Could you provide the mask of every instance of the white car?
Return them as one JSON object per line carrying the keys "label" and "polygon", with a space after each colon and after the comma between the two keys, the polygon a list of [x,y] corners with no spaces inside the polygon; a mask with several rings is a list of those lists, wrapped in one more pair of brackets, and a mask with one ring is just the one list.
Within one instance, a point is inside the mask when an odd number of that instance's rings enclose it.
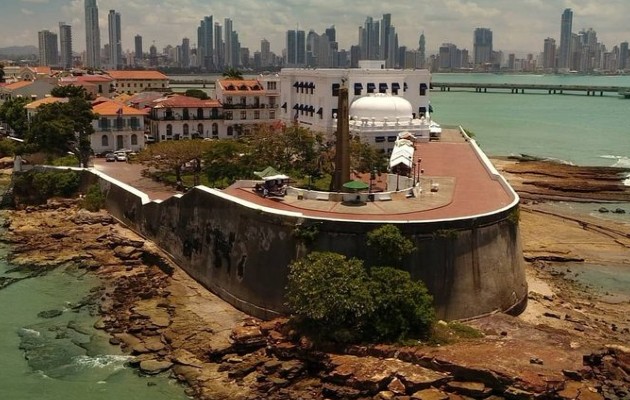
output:
{"label": "white car", "polygon": [[115,155],[116,161],[120,161],[125,162],[127,161],[127,154],[124,152],[116,152]]}

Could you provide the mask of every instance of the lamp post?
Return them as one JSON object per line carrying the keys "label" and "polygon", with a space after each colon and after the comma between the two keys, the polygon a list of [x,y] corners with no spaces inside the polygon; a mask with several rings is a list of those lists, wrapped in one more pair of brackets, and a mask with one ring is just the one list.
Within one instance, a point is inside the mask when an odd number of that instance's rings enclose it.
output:
{"label": "lamp post", "polygon": [[420,167],[422,159],[418,157],[416,170],[417,172],[417,179],[418,183],[420,181],[421,171],[422,171]]}
{"label": "lamp post", "polygon": [[397,177],[396,186],[396,192],[399,191],[399,178],[400,174],[399,167],[400,164],[395,167],[397,167],[396,172]]}

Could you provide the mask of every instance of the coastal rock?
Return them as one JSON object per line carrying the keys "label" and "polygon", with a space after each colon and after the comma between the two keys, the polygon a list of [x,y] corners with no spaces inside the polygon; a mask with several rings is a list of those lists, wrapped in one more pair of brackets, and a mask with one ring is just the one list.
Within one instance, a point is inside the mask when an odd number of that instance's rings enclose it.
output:
{"label": "coastal rock", "polygon": [[128,246],[119,246],[114,249],[115,255],[122,260],[136,260],[140,259],[142,255],[142,251],[138,250],[136,247]]}
{"label": "coastal rock", "polygon": [[196,356],[185,349],[181,348],[177,348],[179,349],[174,350],[172,354],[172,360],[176,363],[181,365],[188,366],[196,368],[201,368],[203,364],[201,360],[199,360]]}
{"label": "coastal rock", "polygon": [[110,225],[116,222],[115,221],[114,218],[109,214],[105,212],[92,212],[82,209],[77,212],[72,218],[72,222],[78,225],[93,225],[97,224],[104,225]]}
{"label": "coastal rock", "polygon": [[233,341],[234,348],[242,350],[247,349],[253,349],[263,347],[266,345],[266,337],[262,333],[261,329],[258,326],[255,325],[251,326],[238,326],[234,328],[229,338]]}
{"label": "coastal rock", "polygon": [[150,375],[155,375],[165,371],[169,369],[173,366],[173,363],[169,361],[161,361],[153,359],[154,360],[147,360],[140,362],[139,369],[144,373]]}
{"label": "coastal rock", "polygon": [[37,314],[38,317],[48,319],[57,317],[63,314],[64,313],[60,310],[53,309],[55,310],[50,310],[42,311]]}
{"label": "coastal rock", "polygon": [[449,390],[463,395],[468,396],[475,398],[482,398],[487,397],[491,393],[491,389],[486,387],[483,383],[477,382],[473,382],[451,381],[446,385]]}
{"label": "coastal rock", "polygon": [[414,400],[449,400],[449,395],[437,389],[433,388],[429,388],[413,393],[410,398]]}

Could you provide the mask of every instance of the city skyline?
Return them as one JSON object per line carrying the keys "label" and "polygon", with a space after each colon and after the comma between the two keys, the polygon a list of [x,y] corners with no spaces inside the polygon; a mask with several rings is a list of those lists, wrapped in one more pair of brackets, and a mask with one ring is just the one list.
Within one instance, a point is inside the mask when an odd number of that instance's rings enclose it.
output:
{"label": "city skyline", "polygon": [[[409,0],[381,7],[383,3],[371,0],[359,2],[352,0],[341,2],[332,1],[324,4],[300,6],[300,0],[277,0],[259,3],[234,0],[229,3],[210,6],[199,0],[182,0],[177,2],[177,13],[173,13],[172,5],[162,0],[99,0],[98,4],[101,35],[107,34],[107,10],[114,9],[122,15],[122,51],[133,51],[135,34],[142,35],[147,49],[153,42],[160,49],[168,45],[178,45],[184,37],[191,38],[191,47],[197,47],[197,28],[203,16],[214,15],[215,21],[232,20],[242,46],[257,50],[263,37],[270,42],[271,50],[280,55],[286,45],[286,31],[297,27],[301,30],[321,32],[332,25],[336,27],[339,47],[348,49],[359,41],[359,28],[368,16],[379,17],[383,14],[391,14],[401,46],[417,49],[420,32],[425,33],[427,53],[436,53],[441,44],[448,42],[472,50],[473,30],[481,26],[490,29],[494,32],[494,48],[505,52],[540,53],[545,39],[551,37],[560,42],[559,16],[566,7],[573,10],[573,31],[592,28],[598,32],[598,39],[609,48],[630,39],[624,18],[630,11],[630,1],[612,0],[605,6],[599,6],[594,0],[524,0],[516,2],[485,0],[482,5],[467,0],[428,0],[417,6]],[[85,29],[84,0],[16,0],[0,4],[0,20],[1,24],[0,47],[15,45],[37,45],[37,32],[44,30],[58,31],[58,21],[66,21],[72,28],[74,35],[73,51],[80,52],[85,50]]]}

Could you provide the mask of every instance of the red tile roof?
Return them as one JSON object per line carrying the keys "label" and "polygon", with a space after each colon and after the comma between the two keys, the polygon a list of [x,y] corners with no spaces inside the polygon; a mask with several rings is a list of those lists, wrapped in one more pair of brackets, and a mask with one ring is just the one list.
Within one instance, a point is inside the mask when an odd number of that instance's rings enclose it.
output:
{"label": "red tile roof", "polygon": [[254,79],[235,80],[233,79],[225,79],[219,80],[217,82],[225,92],[233,93],[246,92],[264,92],[263,86],[258,80]]}
{"label": "red tile roof", "polygon": [[33,84],[34,81],[19,81],[17,82],[11,83],[4,86],[6,89],[13,90],[19,89],[23,87],[29,86],[29,85]]}
{"label": "red tile roof", "polygon": [[160,72],[155,70],[135,71],[111,70],[105,72],[115,80],[168,80],[168,77]]}
{"label": "red tile roof", "polygon": [[176,95],[163,99],[158,99],[153,102],[155,108],[212,108],[221,107],[220,101],[212,99],[203,100],[193,97],[186,96],[180,95]]}
{"label": "red tile roof", "polygon": [[93,112],[99,115],[104,116],[115,116],[119,115],[128,116],[143,116],[147,115],[147,112],[143,110],[139,110],[114,101],[106,101],[93,106]]}

